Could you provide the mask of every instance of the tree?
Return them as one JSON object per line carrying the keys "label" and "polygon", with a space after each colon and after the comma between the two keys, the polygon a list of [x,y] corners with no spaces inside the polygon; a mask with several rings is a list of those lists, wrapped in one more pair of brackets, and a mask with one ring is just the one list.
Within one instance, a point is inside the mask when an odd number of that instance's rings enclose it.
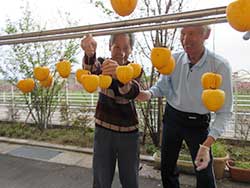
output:
{"label": "tree", "polygon": [[[150,52],[153,47],[157,47],[162,46],[170,48],[171,50],[175,50],[179,46],[180,42],[176,42],[176,29],[170,29],[168,30],[159,30],[147,32],[142,32],[137,35],[136,48],[134,56],[137,61],[146,63],[150,62]],[[163,98],[158,98],[153,100],[152,100],[138,104],[142,114],[144,126],[144,130],[143,143],[145,142],[146,132],[148,131],[154,145],[158,147],[160,143],[160,139],[162,122],[164,102]],[[144,17],[153,16],[172,13],[181,12],[185,0],[178,0],[174,1],[170,0],[166,1],[156,0],[144,0],[142,1],[138,1],[138,4],[134,14],[137,17]],[[151,66],[149,71],[145,71],[142,80],[143,84],[143,88],[147,89],[151,87],[159,77],[159,73]],[[103,0],[94,1],[96,7],[101,8],[106,15],[112,16],[114,20],[121,19],[114,12],[105,6]],[[132,16],[128,16],[131,18]]]}
{"label": "tree", "polygon": [[[139,105],[142,112],[143,117],[145,126],[144,133],[148,129],[149,133],[154,145],[158,147],[160,145],[160,141],[162,122],[164,103],[163,98],[159,98],[151,100],[146,103],[140,103]],[[161,30],[151,31],[147,33],[142,33],[145,42],[143,43],[138,42],[139,50],[147,59],[150,59],[149,55],[152,47],[167,47],[172,50],[178,46],[174,46],[176,38],[176,29],[172,29],[170,30]],[[153,16],[170,13],[179,12],[182,10],[183,0],[174,1],[168,0],[170,1],[162,1],[156,0],[154,1],[146,0],[143,1],[145,9],[141,9],[146,12],[146,16]],[[159,77],[159,73],[155,71],[155,67],[152,67],[149,75],[149,79],[146,79],[145,73],[143,79],[144,77],[145,88],[150,88],[155,82]],[[144,138],[145,141],[145,135]]]}
{"label": "tree", "polygon": [[[75,56],[79,45],[75,40],[66,40],[68,41],[51,42],[22,44],[18,44],[9,46],[2,53],[4,63],[0,64],[0,71],[3,75],[5,80],[9,81],[11,84],[15,85],[20,78],[34,78],[33,73],[33,69],[37,66],[48,66],[53,77],[54,81],[51,87],[47,88],[41,86],[37,80],[35,88],[30,94],[24,94],[25,102],[27,104],[29,111],[27,118],[31,115],[32,118],[37,126],[42,130],[49,126],[49,122],[59,102],[59,95],[62,88],[64,87],[66,80],[61,78],[57,73],[55,69],[55,63],[62,58],[69,60],[72,64],[76,62]],[[23,11],[23,16],[17,23],[7,20],[5,31],[8,34],[21,33],[46,30],[34,20],[31,12],[27,6]],[[66,18],[68,27],[73,24]]]}

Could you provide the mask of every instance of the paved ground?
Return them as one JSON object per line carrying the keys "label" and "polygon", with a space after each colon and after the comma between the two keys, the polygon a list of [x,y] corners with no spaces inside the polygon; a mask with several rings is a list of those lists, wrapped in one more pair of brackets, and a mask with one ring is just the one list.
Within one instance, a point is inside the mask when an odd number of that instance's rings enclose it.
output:
{"label": "paved ground", "polygon": [[[11,139],[0,137],[0,188],[77,188],[92,188],[92,178],[92,150],[77,147],[56,145],[40,142],[24,140]],[[140,174],[140,188],[162,188],[160,177],[160,172],[147,162],[153,159],[146,156],[141,156],[142,160]],[[218,181],[218,188],[250,188],[250,184],[242,184],[233,182],[226,178],[225,179]],[[195,180],[194,176],[190,175],[181,174],[180,181],[182,185],[181,188],[195,188]],[[120,188],[118,175],[116,174],[112,188]]]}
{"label": "paved ground", "polygon": [[[0,173],[0,187],[3,188],[91,188],[92,178],[92,170],[88,168],[67,165],[52,163],[41,161],[22,158],[18,157],[14,157],[9,155],[4,155],[0,154],[0,164],[1,168]],[[141,177],[140,180],[140,187],[149,188],[154,188],[161,187],[159,180],[155,180]],[[112,188],[118,188],[119,184],[117,176],[116,177]]]}

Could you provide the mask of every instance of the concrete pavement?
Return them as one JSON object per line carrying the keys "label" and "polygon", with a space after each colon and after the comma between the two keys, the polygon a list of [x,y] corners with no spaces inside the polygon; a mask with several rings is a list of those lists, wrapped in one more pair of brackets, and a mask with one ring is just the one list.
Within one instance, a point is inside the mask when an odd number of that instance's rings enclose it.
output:
{"label": "concrete pavement", "polygon": [[[36,160],[23,158],[0,154],[0,164],[1,168],[0,173],[0,187],[3,188],[92,188],[92,169],[77,166],[73,166]],[[161,187],[159,180],[150,179],[141,177],[140,180],[140,187],[150,188],[155,187],[153,188]],[[113,183],[112,188],[116,188],[120,187],[117,175],[116,176]]]}
{"label": "concrete pavement", "polygon": [[[92,149],[69,146],[58,145],[42,142],[18,139],[11,139],[3,137],[0,137],[0,188],[29,188],[33,187],[54,188],[88,188],[92,187]],[[161,183],[159,170],[155,170],[151,163],[153,160],[151,156],[142,156],[141,155],[140,187],[147,188],[151,188],[162,187]],[[226,178],[217,182],[218,184],[218,188],[249,188],[250,184],[244,184],[233,182]],[[180,178],[181,186],[183,188],[195,188],[195,177],[191,175],[181,174]],[[112,188],[119,188],[119,179],[117,174],[116,174]]]}

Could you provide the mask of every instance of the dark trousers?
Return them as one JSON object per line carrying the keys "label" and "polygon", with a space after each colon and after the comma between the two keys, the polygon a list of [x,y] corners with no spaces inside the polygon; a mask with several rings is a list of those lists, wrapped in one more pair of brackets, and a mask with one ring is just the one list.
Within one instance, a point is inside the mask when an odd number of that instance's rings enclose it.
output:
{"label": "dark trousers", "polygon": [[[178,176],[179,177],[178,170],[176,166],[177,161],[182,144],[183,140],[185,141],[189,149],[194,164],[194,160],[199,149],[199,144],[203,143],[207,137],[208,133],[208,129],[210,118],[210,114],[202,115],[190,113],[185,113],[177,110],[173,108],[167,104],[164,117],[163,124],[162,146],[161,151],[161,173],[163,185],[164,188],[180,188]],[[215,188],[216,186],[213,170],[212,163],[212,155],[210,150],[211,160],[207,168],[203,170],[199,171],[195,170],[197,181],[197,188]],[[194,165],[194,169],[196,168]]]}
{"label": "dark trousers", "polygon": [[111,188],[114,174],[116,166],[116,161],[118,162],[118,166],[120,182],[122,188],[138,188],[138,183],[139,161],[139,135],[138,131],[133,132],[129,133],[122,133],[116,132],[97,126],[96,125],[95,132],[94,145],[93,168],[93,173],[94,177],[93,188]]}

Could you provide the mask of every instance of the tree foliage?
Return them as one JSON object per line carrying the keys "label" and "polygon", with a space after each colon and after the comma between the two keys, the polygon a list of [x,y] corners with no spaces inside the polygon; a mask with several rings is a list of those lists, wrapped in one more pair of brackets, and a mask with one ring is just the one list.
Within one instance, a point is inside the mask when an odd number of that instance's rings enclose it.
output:
{"label": "tree foliage", "polygon": [[[28,78],[34,78],[33,73],[33,69],[37,66],[48,66],[53,77],[54,81],[51,87],[47,88],[42,87],[37,80],[35,80],[36,84],[35,88],[30,94],[24,94],[25,102],[28,106],[29,112],[27,119],[30,115],[37,126],[41,129],[43,129],[49,126],[50,119],[56,108],[59,102],[59,95],[62,88],[64,87],[66,80],[61,78],[55,70],[55,65],[59,59],[64,58],[69,60],[73,63],[77,62],[75,57],[79,44],[74,40],[65,40],[67,41],[45,42],[40,42],[24,44],[17,44],[8,46],[2,51],[2,55],[4,63],[0,65],[0,71],[3,75],[5,80],[6,80],[14,85],[21,79]],[[47,27],[39,25],[34,19],[31,12],[27,6],[23,11],[23,17],[16,22],[11,22],[11,20],[7,20],[5,31],[8,34],[22,33],[45,30]],[[71,23],[67,17],[66,25],[71,26],[72,22]]]}
{"label": "tree foliage", "polygon": [[[140,109],[141,109],[145,127],[144,132],[148,131],[153,142],[155,146],[159,147],[161,138],[161,131],[163,114],[164,106],[164,102],[163,98],[156,98],[158,99],[153,99],[145,103],[139,103]],[[138,48],[139,54],[150,61],[150,53],[152,48],[161,46],[162,47],[167,47],[172,50],[174,50],[174,48],[178,48],[179,43],[176,39],[176,33],[177,29],[171,29],[167,30],[159,30],[141,33],[143,38],[142,42],[138,42]],[[174,1],[170,0],[166,1],[157,0],[153,1],[148,0],[144,0],[142,6],[141,10],[141,14],[145,17],[161,15],[178,12],[181,12],[183,4],[183,0]],[[149,88],[159,79],[159,74],[153,66],[149,72],[149,76],[145,74],[143,76],[143,80],[145,90]],[[146,135],[145,133],[144,139]]]}

